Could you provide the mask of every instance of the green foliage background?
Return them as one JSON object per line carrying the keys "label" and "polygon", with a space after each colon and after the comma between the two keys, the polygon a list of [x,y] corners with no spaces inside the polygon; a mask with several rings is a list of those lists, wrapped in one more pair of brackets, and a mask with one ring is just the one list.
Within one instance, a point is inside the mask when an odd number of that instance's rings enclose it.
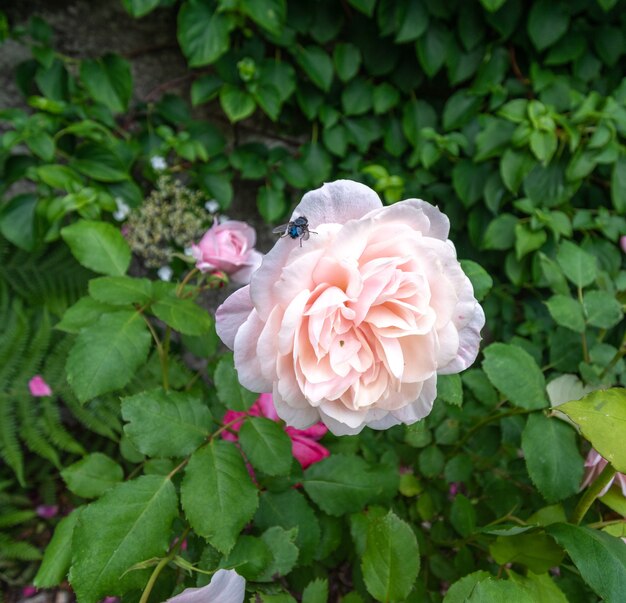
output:
{"label": "green foliage background", "polygon": [[[33,52],[14,74],[28,107],[0,110],[0,223],[3,285],[0,314],[11,327],[4,335],[0,353],[20,349],[0,374],[0,452],[10,469],[2,477],[38,489],[43,466],[63,467],[63,486],[43,488],[43,500],[69,499],[78,509],[61,522],[37,580],[40,585],[58,584],[68,571],[82,602],[117,593],[137,601],[155,559],[165,555],[174,536],[189,535],[186,557],[173,550],[153,596],[169,597],[178,579],[195,586],[197,574],[182,570],[236,567],[265,601],[286,601],[304,591],[303,601],[335,600],[426,601],[453,601],[524,600],[617,601],[626,581],[622,552],[615,537],[623,534],[624,504],[613,489],[586,519],[612,533],[575,525],[577,495],[587,443],[573,429],[549,415],[546,384],[565,374],[574,391],[626,385],[623,312],[626,301],[626,272],[618,238],[626,234],[626,83],[621,66],[626,49],[626,2],[619,0],[532,1],[512,0],[360,0],[303,2],[292,0],[122,0],[127,11],[138,19],[154,10],[176,11],[178,44],[189,66],[190,98],[169,95],[144,101],[135,98],[129,61],[115,54],[80,60],[56,52],[51,28],[39,18],[13,29],[0,14],[0,38],[17,38]],[[332,457],[302,473],[298,466],[273,468],[250,455],[263,491],[259,496],[232,444],[210,439],[226,406],[242,410],[255,399],[238,388],[229,356],[218,355],[210,318],[197,310],[194,291],[125,276],[131,254],[110,222],[119,200],[137,209],[161,173],[149,159],[165,157],[168,173],[178,175],[228,211],[238,190],[256,189],[256,210],[267,223],[283,222],[302,193],[335,178],[352,178],[373,186],[387,203],[416,196],[437,204],[451,218],[451,237],[487,313],[484,354],[473,369],[441,380],[434,412],[419,425],[326,442]],[[151,400],[167,415],[173,405],[189,414],[180,429],[190,436],[176,447],[166,421],[149,425],[170,445],[166,454],[142,427],[141,409]],[[21,390],[37,368],[61,395],[38,412],[30,409]],[[596,436],[583,433],[597,448],[613,429],[623,434],[623,389]],[[7,528],[33,524],[33,514],[18,514],[27,501],[0,498]],[[206,388],[179,359],[189,351],[205,359],[216,390]],[[101,534],[112,514],[124,529],[134,526],[146,540],[142,550],[119,533]],[[12,553],[20,542],[14,530],[0,540],[6,559],[34,559],[37,547]],[[185,336],[150,347],[150,330],[156,318]],[[263,444],[270,454],[286,446],[278,433],[259,443],[250,429],[250,451]],[[600,579],[589,560],[590,550],[600,550],[611,577]],[[227,494],[206,509],[208,475]],[[8,561],[4,574],[17,583],[31,571]],[[23,446],[41,456],[44,464],[24,463]],[[124,363],[104,356],[112,337]],[[555,580],[546,572],[561,564],[566,552],[571,557]],[[212,123],[201,117],[206,108],[223,118]],[[90,379],[94,356],[99,358],[100,377]],[[202,414],[200,440],[189,426]],[[98,239],[98,247],[87,254],[81,243]],[[49,263],[30,278],[23,276],[41,261]],[[70,348],[65,377],[59,355]],[[145,508],[145,523],[138,526],[137,508]],[[76,419],[90,431],[76,436]],[[88,481],[94,471],[102,476],[100,485]],[[74,558],[55,554],[69,546]],[[109,573],[94,579],[102,563]],[[451,484],[463,493],[448,497]]]}

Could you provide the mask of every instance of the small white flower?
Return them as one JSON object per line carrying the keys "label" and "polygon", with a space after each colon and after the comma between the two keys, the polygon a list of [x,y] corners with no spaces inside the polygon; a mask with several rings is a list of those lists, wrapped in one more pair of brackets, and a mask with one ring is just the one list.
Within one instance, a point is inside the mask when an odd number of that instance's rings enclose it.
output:
{"label": "small white flower", "polygon": [[167,168],[167,164],[164,158],[160,156],[154,156],[150,158],[150,162],[153,169],[157,171],[161,171],[166,169]]}
{"label": "small white flower", "polygon": [[184,255],[192,257],[194,256],[193,252],[193,248],[191,246],[184,248]]}
{"label": "small white flower", "polygon": [[207,201],[204,206],[206,210],[210,213],[214,214],[215,213],[220,209],[220,204],[214,199],[210,199],[212,200]]}
{"label": "small white flower", "polygon": [[231,219],[229,216],[225,215],[221,215],[217,217],[217,220],[219,224],[230,221]]}
{"label": "small white flower", "polygon": [[129,214],[131,210],[130,206],[129,206],[119,197],[115,197],[115,202],[118,209],[112,214],[115,220],[119,221],[123,221]]}
{"label": "small white flower", "polygon": [[158,269],[157,273],[160,279],[164,281],[169,282],[171,279],[173,275],[173,271],[171,267],[169,266],[162,266],[162,267]]}
{"label": "small white flower", "polygon": [[178,595],[169,599],[164,603],[243,603],[245,595],[245,579],[237,574],[234,570],[227,570],[221,569],[214,574],[209,584],[200,588],[188,588]]}

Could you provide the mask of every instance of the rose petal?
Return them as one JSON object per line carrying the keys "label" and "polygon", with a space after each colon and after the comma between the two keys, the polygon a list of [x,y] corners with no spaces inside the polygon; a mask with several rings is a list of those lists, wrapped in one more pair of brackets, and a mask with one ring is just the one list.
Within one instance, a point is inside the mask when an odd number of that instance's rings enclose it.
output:
{"label": "rose petal", "polygon": [[237,574],[234,570],[219,569],[213,576],[210,583],[204,587],[196,588],[187,588],[177,596],[167,599],[166,603],[243,603],[245,596],[245,579]]}
{"label": "rose petal", "polygon": [[224,303],[219,306],[216,312],[216,331],[222,342],[232,350],[234,346],[235,337],[240,327],[247,319],[254,307],[250,295],[250,285],[241,288],[236,291],[227,298]]}

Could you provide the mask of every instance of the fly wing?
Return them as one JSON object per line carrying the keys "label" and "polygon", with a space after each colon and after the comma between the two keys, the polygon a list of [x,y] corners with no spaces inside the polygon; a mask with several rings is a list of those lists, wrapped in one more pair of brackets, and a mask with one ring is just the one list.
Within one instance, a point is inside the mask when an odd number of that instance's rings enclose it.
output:
{"label": "fly wing", "polygon": [[275,227],[272,231],[273,234],[282,234],[286,233],[287,229],[288,229],[289,225],[288,223]]}
{"label": "fly wing", "polygon": [[310,236],[310,232],[307,228],[306,230],[304,230],[301,236],[301,240],[302,239],[305,241],[309,240]]}

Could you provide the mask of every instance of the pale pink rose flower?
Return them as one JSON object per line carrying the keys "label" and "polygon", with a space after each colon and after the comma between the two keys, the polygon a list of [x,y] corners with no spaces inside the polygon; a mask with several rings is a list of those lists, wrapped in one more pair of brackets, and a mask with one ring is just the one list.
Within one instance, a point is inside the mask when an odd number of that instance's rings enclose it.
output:
{"label": "pale pink rose flower", "polygon": [[409,199],[384,208],[377,194],[365,185],[343,179],[306,194],[290,219],[305,216],[313,234],[300,246],[300,241],[285,237],[279,239],[252,277],[250,285],[235,291],[217,311],[217,331],[223,342],[233,350],[240,383],[255,392],[272,391],[277,414],[291,426],[302,430],[321,420],[335,435],[356,434],[366,426],[382,430],[401,423],[412,424],[428,415],[436,395],[437,374],[459,373],[473,363],[478,352],[484,313],[474,297],[471,283],[460,267],[453,244],[448,240],[449,220],[439,209],[419,199]]}
{"label": "pale pink rose flower", "polygon": [[41,375],[35,375],[28,383],[29,389],[32,396],[37,397],[44,397],[52,395],[52,391],[50,387],[42,377]]}
{"label": "pale pink rose flower", "polygon": [[191,252],[196,261],[196,267],[203,272],[211,272],[220,270],[228,274],[235,283],[244,284],[248,283],[253,272],[259,267],[263,255],[255,250],[256,234],[253,228],[243,222],[230,220],[219,224],[215,222],[211,228],[206,232],[198,244],[192,244]]}
{"label": "pale pink rose flower", "polygon": [[[582,489],[592,484],[604,469],[608,463],[593,447],[588,454],[584,464],[585,472],[581,486]],[[614,476],[598,495],[601,496],[605,495],[615,482],[620,489],[624,497],[626,497],[626,475],[617,472]]]}
{"label": "pale pink rose flower", "polygon": [[[317,441],[327,433],[327,428],[320,422],[306,429],[302,430],[287,426],[285,430],[292,442],[292,453],[304,469],[311,465],[320,461],[329,456],[329,451]],[[246,415],[264,417],[278,422],[279,417],[275,409],[272,398],[272,394],[260,394],[258,399],[247,412],[243,412],[228,410],[223,419],[224,424],[230,423],[240,417],[243,419]],[[221,432],[223,438],[232,441],[237,441],[238,437],[235,432],[239,431],[243,422],[238,422],[230,426],[230,431]]]}
{"label": "pale pink rose flower", "polygon": [[234,570],[227,570],[221,569],[214,574],[209,584],[203,587],[197,588],[188,588],[178,595],[167,600],[166,603],[243,603],[245,596],[245,579],[237,574]]}

